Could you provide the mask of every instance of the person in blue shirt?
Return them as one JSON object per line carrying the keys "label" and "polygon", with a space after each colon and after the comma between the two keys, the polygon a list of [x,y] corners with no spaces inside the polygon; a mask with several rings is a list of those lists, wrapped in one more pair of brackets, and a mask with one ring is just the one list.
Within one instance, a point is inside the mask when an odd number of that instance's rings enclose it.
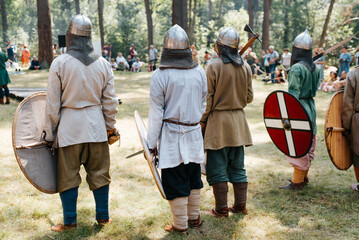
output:
{"label": "person in blue shirt", "polygon": [[14,62],[17,62],[15,55],[16,53],[16,48],[14,44],[12,44],[10,40],[8,40],[6,48],[8,56],[9,59]]}
{"label": "person in blue shirt", "polygon": [[31,60],[31,64],[29,70],[40,70],[42,68],[39,62],[36,57],[37,56],[34,56],[32,62]]}
{"label": "person in blue shirt", "polygon": [[351,59],[351,55],[352,54],[348,53],[348,47],[344,46],[342,50],[342,52],[339,57],[339,60],[340,64],[338,72],[338,76],[341,76],[341,73],[342,71],[349,72],[350,65]]}

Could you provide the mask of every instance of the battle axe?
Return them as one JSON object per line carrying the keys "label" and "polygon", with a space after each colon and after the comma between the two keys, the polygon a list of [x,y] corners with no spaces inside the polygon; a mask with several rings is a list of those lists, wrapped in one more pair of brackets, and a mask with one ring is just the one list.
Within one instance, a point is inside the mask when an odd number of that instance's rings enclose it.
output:
{"label": "battle axe", "polygon": [[244,28],[244,31],[251,33],[253,35],[243,48],[241,49],[239,54],[242,56],[247,49],[251,46],[256,39],[258,39],[258,41],[262,42],[260,38],[259,37],[259,33],[254,33],[254,32],[247,23]]}

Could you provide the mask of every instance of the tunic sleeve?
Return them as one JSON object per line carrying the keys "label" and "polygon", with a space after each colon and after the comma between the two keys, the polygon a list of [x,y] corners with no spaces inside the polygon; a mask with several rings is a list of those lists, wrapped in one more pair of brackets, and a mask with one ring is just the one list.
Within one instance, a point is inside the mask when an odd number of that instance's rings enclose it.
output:
{"label": "tunic sleeve", "polygon": [[114,90],[114,75],[112,69],[108,68],[107,73],[105,84],[104,88],[102,92],[102,107],[105,120],[106,128],[106,130],[111,130],[115,129],[116,117],[117,112],[118,112],[117,108],[118,100]]}
{"label": "tunic sleeve", "polygon": [[248,76],[248,82],[247,97],[247,103],[251,103],[253,100],[253,94],[252,79],[252,75],[251,68],[249,67],[247,68]]}
{"label": "tunic sleeve", "polygon": [[158,138],[159,138],[162,126],[164,110],[165,101],[165,97],[162,84],[159,79],[155,73],[152,77],[150,85],[150,98],[149,115],[148,124],[147,141],[149,149],[152,149],[156,147]]}
{"label": "tunic sleeve", "polygon": [[49,78],[48,82],[47,91],[46,103],[45,118],[45,123],[44,130],[46,134],[45,140],[47,141],[54,142],[57,132],[58,123],[59,123],[61,104],[61,96],[62,94],[61,81],[60,77],[58,73],[54,68],[50,68]]}
{"label": "tunic sleeve", "polygon": [[350,75],[348,75],[347,81],[345,85],[344,95],[343,99],[342,118],[343,127],[347,130],[350,130],[351,128],[351,120],[354,108],[354,89],[352,80],[350,79]]}
{"label": "tunic sleeve", "polygon": [[293,94],[293,95],[299,99],[300,94],[301,90],[301,76],[300,69],[294,67],[289,71],[288,78],[288,83],[289,81],[288,89],[289,93]]}
{"label": "tunic sleeve", "polygon": [[206,110],[207,102],[207,91],[208,93],[207,86],[207,79],[206,75],[202,69],[201,73],[202,83],[202,101],[201,110],[201,114],[204,114]]}
{"label": "tunic sleeve", "polygon": [[201,123],[202,123],[206,124],[208,117],[209,114],[212,108],[213,100],[215,85],[215,75],[212,69],[212,65],[209,65],[206,70],[207,82],[207,103],[206,110],[201,119]]}

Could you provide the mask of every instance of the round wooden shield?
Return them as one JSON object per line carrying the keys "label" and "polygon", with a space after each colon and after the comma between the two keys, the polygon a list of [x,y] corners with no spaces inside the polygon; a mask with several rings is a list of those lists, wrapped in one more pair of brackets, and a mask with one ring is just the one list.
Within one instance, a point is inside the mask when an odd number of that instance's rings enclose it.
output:
{"label": "round wooden shield", "polygon": [[330,102],[326,113],[324,129],[325,136],[325,140],[329,156],[334,166],[340,170],[347,170],[352,164],[352,159],[350,146],[347,140],[343,135],[344,128],[342,128],[342,121],[341,114],[343,102],[343,91],[334,94]]}
{"label": "round wooden shield", "polygon": [[57,153],[52,151],[46,144],[46,143],[42,138],[43,126],[45,119],[46,96],[46,92],[39,92],[31,95],[22,101],[17,108],[14,119],[12,129],[12,142],[15,155],[20,168],[25,176],[33,186],[42,192],[52,194],[57,192]]}
{"label": "round wooden shield", "polygon": [[309,116],[305,109],[296,97],[289,93],[284,91],[278,90],[269,94],[264,104],[264,108],[263,112],[264,116],[264,122],[267,130],[273,142],[277,147],[281,151],[286,155],[295,158],[299,158],[307,154],[311,147],[313,135],[313,131]]}
{"label": "round wooden shield", "polygon": [[163,189],[160,173],[158,171],[154,157],[152,153],[150,153],[147,143],[147,130],[141,117],[137,111],[135,111],[134,116],[137,129],[142,146],[144,151],[144,155],[148,163],[149,167],[154,179],[159,191],[164,199],[166,199],[166,197],[165,193]]}

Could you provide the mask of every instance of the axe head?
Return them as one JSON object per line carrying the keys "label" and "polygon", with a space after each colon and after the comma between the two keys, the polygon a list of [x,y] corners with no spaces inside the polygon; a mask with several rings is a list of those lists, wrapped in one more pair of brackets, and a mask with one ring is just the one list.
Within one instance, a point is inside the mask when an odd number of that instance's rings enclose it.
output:
{"label": "axe head", "polygon": [[262,42],[260,38],[259,39],[259,34],[254,32],[248,24],[246,24],[244,28],[244,31],[251,33],[251,34],[257,36],[254,38],[258,39],[259,42]]}
{"label": "axe head", "polygon": [[254,34],[255,34],[253,30],[252,30],[248,24],[246,24],[244,28],[244,31]]}

